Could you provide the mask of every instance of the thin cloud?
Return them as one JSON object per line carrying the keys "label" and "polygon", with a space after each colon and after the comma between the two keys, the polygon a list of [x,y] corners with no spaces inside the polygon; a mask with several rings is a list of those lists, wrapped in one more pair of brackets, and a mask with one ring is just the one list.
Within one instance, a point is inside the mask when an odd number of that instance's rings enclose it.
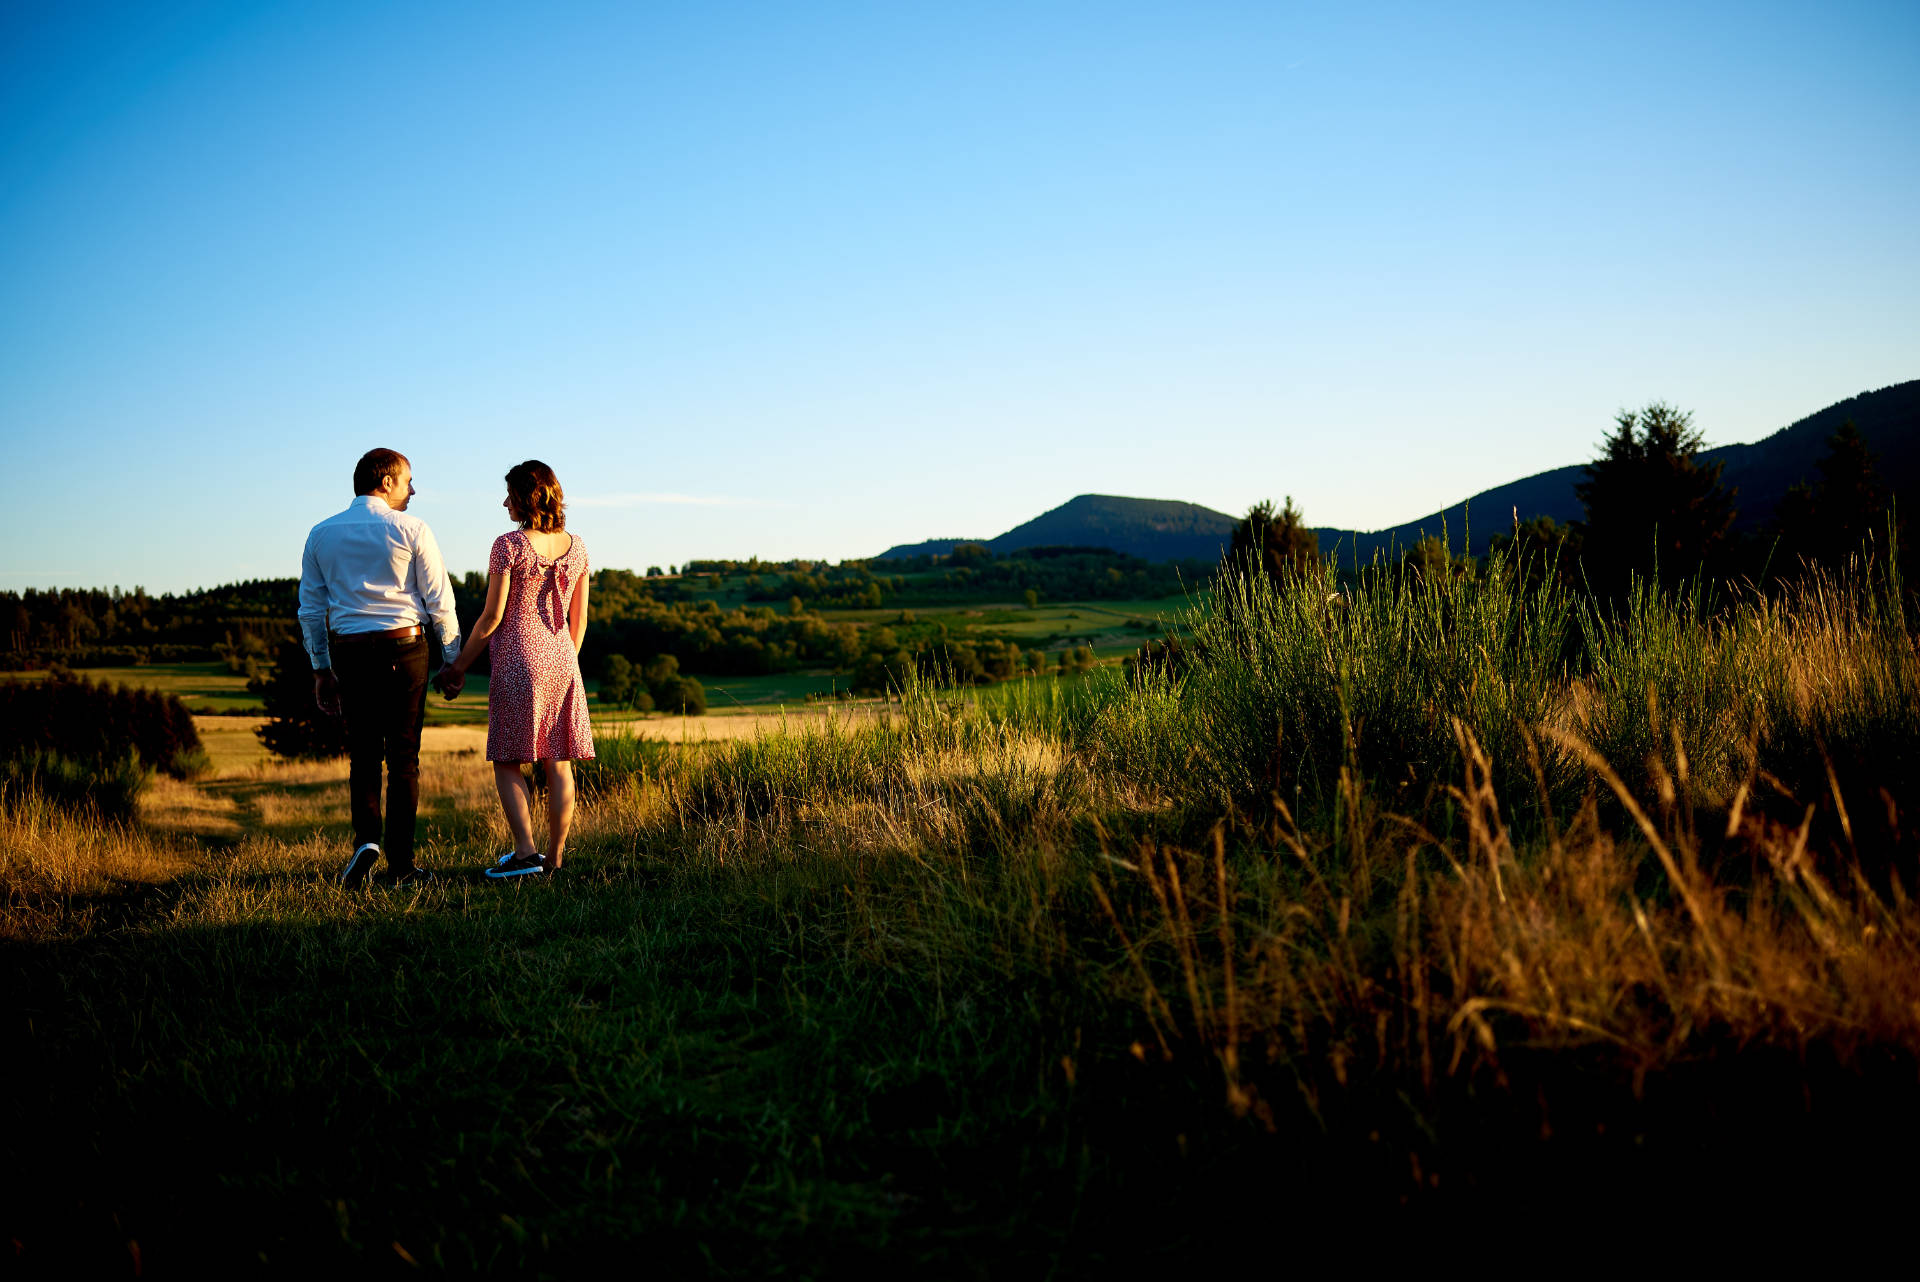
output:
{"label": "thin cloud", "polygon": [[767,501],[728,496],[693,495],[661,492],[657,493],[628,493],[575,497],[568,500],[569,506],[591,508],[628,508],[646,506],[696,506],[746,508],[757,507],[761,508],[778,506]]}

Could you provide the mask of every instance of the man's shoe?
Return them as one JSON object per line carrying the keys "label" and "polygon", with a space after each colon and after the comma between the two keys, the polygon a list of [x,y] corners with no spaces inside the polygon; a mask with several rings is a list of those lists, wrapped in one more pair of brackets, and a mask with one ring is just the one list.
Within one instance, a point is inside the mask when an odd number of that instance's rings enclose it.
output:
{"label": "man's shoe", "polygon": [[409,886],[419,886],[432,883],[435,879],[434,873],[430,870],[415,866],[393,873],[390,883],[394,887]]}
{"label": "man's shoe", "polygon": [[493,866],[485,870],[488,877],[496,880],[543,874],[547,871],[545,858],[537,853],[529,855],[513,855],[498,862]]}
{"label": "man's shoe", "polygon": [[355,851],[337,878],[338,884],[347,889],[353,889],[359,885],[381,854],[380,847],[375,843],[364,843]]}

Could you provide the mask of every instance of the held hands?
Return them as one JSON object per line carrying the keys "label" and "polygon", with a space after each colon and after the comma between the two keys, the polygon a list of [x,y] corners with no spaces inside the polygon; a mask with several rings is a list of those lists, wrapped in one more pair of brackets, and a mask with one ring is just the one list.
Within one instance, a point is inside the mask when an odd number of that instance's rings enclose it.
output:
{"label": "held hands", "polygon": [[433,679],[433,683],[447,701],[453,701],[464,687],[465,674],[450,665],[444,665]]}

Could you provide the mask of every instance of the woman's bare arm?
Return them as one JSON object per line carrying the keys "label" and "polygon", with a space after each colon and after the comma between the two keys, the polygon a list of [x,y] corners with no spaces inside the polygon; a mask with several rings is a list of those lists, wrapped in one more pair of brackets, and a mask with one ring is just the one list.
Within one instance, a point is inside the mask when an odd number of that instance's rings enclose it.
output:
{"label": "woman's bare arm", "polygon": [[588,576],[582,574],[576,581],[569,608],[569,628],[577,657],[583,644],[588,617],[589,587]]}
{"label": "woman's bare arm", "polygon": [[459,656],[449,665],[457,675],[463,676],[472,664],[487,647],[491,635],[499,626],[503,619],[511,578],[511,570],[489,574],[488,594],[480,617],[468,635]]}

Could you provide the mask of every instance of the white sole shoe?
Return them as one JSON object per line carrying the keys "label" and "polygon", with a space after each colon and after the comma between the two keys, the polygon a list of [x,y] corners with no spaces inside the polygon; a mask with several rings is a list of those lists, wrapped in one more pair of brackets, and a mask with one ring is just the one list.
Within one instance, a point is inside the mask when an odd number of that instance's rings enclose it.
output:
{"label": "white sole shoe", "polygon": [[356,887],[372,868],[382,852],[376,843],[366,843],[357,849],[337,877],[338,884],[349,889]]}

